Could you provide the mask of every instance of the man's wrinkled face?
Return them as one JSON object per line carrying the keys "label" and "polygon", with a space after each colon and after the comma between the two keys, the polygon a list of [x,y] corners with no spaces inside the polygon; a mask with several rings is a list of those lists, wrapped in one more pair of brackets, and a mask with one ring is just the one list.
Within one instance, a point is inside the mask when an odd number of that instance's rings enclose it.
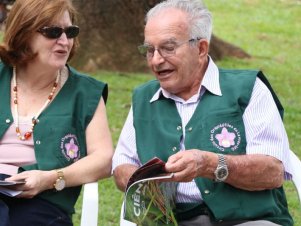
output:
{"label": "man's wrinkled face", "polygon": [[148,65],[160,83],[161,87],[171,93],[179,96],[183,98],[188,91],[188,94],[195,83],[195,79],[199,72],[200,64],[199,56],[198,41],[188,41],[194,38],[189,36],[189,29],[187,15],[182,11],[175,9],[166,9],[149,19],[145,27],[145,40],[144,45],[149,46],[149,57],[147,57]]}

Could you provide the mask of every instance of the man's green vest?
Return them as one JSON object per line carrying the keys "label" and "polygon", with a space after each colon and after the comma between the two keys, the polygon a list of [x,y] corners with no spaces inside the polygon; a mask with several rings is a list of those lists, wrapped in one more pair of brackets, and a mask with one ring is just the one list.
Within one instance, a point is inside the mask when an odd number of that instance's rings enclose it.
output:
{"label": "man's green vest", "polygon": [[[73,163],[87,155],[85,130],[92,118],[102,96],[106,102],[108,92],[107,85],[87,76],[80,74],[72,68],[69,68],[70,75],[62,88],[53,101],[41,114],[39,118],[39,123],[35,126],[33,135],[35,155],[37,164],[22,167],[19,171],[36,169],[39,170],[50,170],[63,168]],[[6,66],[0,63],[0,139],[13,121],[10,104],[10,99],[12,68]],[[53,203],[71,215],[74,211],[74,205],[80,193],[81,186],[66,188],[58,193],[54,189],[42,192],[39,196]]]}
{"label": "man's green vest", "polygon": [[[246,145],[245,130],[242,116],[249,102],[252,92],[256,77],[259,77],[267,86],[270,90],[273,96],[282,117],[283,109],[279,101],[268,82],[262,73],[257,71],[237,70],[224,70],[220,69],[220,84],[222,96],[215,95],[206,90],[192,117],[185,128],[182,128],[182,123],[175,104],[173,100],[164,98],[161,94],[158,100],[151,103],[149,102],[160,86],[158,81],[151,81],[135,89],[133,96],[133,107],[134,125],[136,133],[137,150],[140,161],[143,163],[156,156],[167,162],[168,157],[180,150],[180,142],[183,133],[181,129],[185,129],[185,146],[186,150],[193,149],[203,150],[230,155],[242,155],[246,153]],[[292,219],[288,211],[286,198],[282,187],[276,189],[250,192],[245,190],[238,189],[226,183],[218,183],[208,179],[198,177],[195,181],[209,210],[210,214],[215,221],[226,220],[224,221],[263,219],[287,226],[293,225]],[[199,204],[187,204],[179,203],[178,206],[182,208],[176,210],[179,220],[186,219],[198,215],[198,208]]]}

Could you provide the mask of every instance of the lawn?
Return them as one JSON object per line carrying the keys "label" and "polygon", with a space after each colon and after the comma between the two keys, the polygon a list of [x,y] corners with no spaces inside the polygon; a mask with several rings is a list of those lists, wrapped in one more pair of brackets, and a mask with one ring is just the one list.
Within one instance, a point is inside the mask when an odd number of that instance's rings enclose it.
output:
{"label": "lawn", "polygon": [[[220,67],[229,68],[250,68],[263,70],[277,93],[285,109],[285,113],[284,120],[290,142],[291,149],[294,150],[301,158],[301,93],[300,89],[301,83],[299,76],[301,75],[301,56],[300,52],[301,48],[301,0],[219,0],[211,1],[207,0],[206,2],[214,17],[214,34],[221,38],[242,48],[253,57],[250,59],[236,59],[230,58],[217,62]],[[148,74],[133,74],[113,72],[99,71],[93,74],[97,79],[107,82],[109,85],[109,99],[107,105],[107,110],[114,142],[115,145],[131,104],[131,93],[133,88],[142,83],[153,78]],[[112,179],[107,179],[99,182],[100,196],[99,225],[103,226],[118,225],[122,200],[122,193],[117,190]],[[301,225],[301,211],[296,192],[291,182],[286,182],[285,186],[290,210],[295,220],[295,225]],[[79,200],[74,217],[75,225],[79,225],[81,206],[81,200]]]}

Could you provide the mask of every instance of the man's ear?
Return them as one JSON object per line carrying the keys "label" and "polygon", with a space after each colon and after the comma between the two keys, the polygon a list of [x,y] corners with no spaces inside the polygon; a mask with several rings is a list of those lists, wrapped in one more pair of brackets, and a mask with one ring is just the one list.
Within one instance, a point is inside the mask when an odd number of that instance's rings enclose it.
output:
{"label": "man's ear", "polygon": [[209,50],[209,44],[207,40],[205,39],[201,39],[198,44],[199,52],[199,56],[200,58],[207,57]]}

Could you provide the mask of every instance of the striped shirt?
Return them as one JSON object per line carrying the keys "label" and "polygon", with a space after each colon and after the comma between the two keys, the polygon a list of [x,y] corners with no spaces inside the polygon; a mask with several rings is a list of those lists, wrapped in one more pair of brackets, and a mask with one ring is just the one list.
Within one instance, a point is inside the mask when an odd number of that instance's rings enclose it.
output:
{"label": "striped shirt", "polygon": [[[270,92],[266,86],[260,79],[256,78],[255,84],[253,90],[249,103],[243,115],[247,144],[246,149],[246,154],[263,154],[272,156],[282,161],[285,169],[285,179],[291,179],[291,170],[289,162],[289,145],[287,135],[281,118],[276,105]],[[199,92],[186,101],[172,94],[161,88],[157,91],[149,102],[157,101],[161,93],[165,98],[169,98],[175,101],[177,109],[182,120],[182,129],[186,126],[193,114],[198,104],[202,104],[202,96],[206,90],[216,95],[222,96],[219,81],[219,72],[217,67],[214,62],[210,59],[207,69],[199,89]],[[131,108],[119,138],[113,159],[113,171],[118,166],[122,164],[132,164],[138,167],[141,166],[136,147],[135,132],[133,124],[133,113]],[[184,183],[179,183],[177,194],[177,202],[202,202],[201,194],[194,181]],[[183,137],[180,144],[181,149],[185,150],[184,142],[185,136],[185,129],[183,129]]]}

